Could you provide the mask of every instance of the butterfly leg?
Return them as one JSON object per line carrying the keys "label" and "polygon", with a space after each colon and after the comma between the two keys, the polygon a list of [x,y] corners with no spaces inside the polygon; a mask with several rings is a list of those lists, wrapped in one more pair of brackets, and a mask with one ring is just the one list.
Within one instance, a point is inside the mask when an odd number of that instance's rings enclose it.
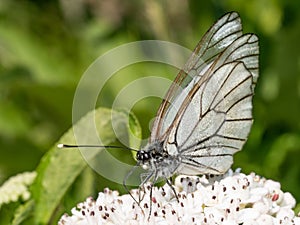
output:
{"label": "butterfly leg", "polygon": [[[153,177],[154,173],[154,171],[149,172],[151,173],[142,173],[140,176],[141,182],[142,182],[139,187],[139,202],[138,200],[139,204],[143,199],[146,193],[145,187],[145,183],[146,183]],[[143,196],[141,198],[141,192],[143,192]]]}
{"label": "butterfly leg", "polygon": [[123,181],[123,185],[125,189],[129,194],[134,201],[139,205],[139,203],[133,196],[129,190],[126,184],[126,182],[128,179],[132,174],[138,167],[139,166],[138,164],[134,166],[127,174],[124,178]]}
{"label": "butterfly leg", "polygon": [[178,203],[179,201],[179,199],[175,189],[172,184],[172,177],[168,178],[170,179],[166,178],[166,182],[171,189],[175,196],[177,200]]}
{"label": "butterfly leg", "polygon": [[[150,203],[149,208],[148,220],[149,222],[152,211],[152,202],[156,200],[153,199],[153,185],[157,180],[157,171],[155,170],[156,171],[152,171],[149,173],[145,173],[141,174],[141,178],[142,182],[139,188],[140,189],[139,194],[143,191],[143,195],[141,199],[141,195],[139,195],[139,203],[142,201],[148,190],[149,192],[149,196],[150,200],[149,205]],[[145,184],[152,178],[153,178],[153,182],[152,182],[148,185],[145,188]]]}
{"label": "butterfly leg", "polygon": [[153,186],[155,182],[156,182],[158,177],[157,178],[157,173],[158,171],[156,170],[152,173],[154,173],[154,177],[153,181],[150,185],[150,195],[149,193],[150,199],[150,206],[148,218],[148,222],[150,219],[150,218],[152,211],[152,204],[153,200],[155,203],[156,201],[153,197]]}

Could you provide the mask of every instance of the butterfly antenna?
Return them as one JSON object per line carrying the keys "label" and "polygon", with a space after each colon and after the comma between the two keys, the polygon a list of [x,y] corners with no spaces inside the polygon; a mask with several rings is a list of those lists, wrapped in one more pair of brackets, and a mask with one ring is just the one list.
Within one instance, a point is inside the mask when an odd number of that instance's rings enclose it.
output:
{"label": "butterfly antenna", "polygon": [[131,148],[127,147],[119,146],[107,145],[109,146],[103,145],[74,145],[62,144],[58,144],[57,147],[60,148],[77,148],[81,147],[92,148],[115,148],[128,150],[137,152],[139,150]]}

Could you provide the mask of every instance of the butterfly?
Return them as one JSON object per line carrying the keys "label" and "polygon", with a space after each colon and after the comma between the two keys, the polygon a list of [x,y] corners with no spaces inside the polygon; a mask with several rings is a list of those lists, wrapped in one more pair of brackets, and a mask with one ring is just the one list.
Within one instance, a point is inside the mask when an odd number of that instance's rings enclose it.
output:
{"label": "butterfly", "polygon": [[[259,70],[259,40],[255,34],[243,34],[241,20],[237,12],[229,12],[220,18],[205,34],[197,45],[189,59],[180,71],[166,94],[158,110],[152,129],[148,144],[136,152],[137,164],[124,179],[123,183],[127,191],[126,181],[136,168],[141,166],[147,172],[142,175],[141,189],[148,180],[153,184],[161,178],[171,187],[176,196],[175,191],[168,179],[177,174],[193,175],[206,174],[223,174],[230,168],[233,162],[233,154],[241,150],[246,141],[252,125],[252,100]],[[102,147],[119,148],[119,146],[99,146]],[[63,145],[60,147],[73,147],[75,146]],[[140,201],[135,200],[138,204]]]}
{"label": "butterfly", "polygon": [[167,180],[175,174],[195,175],[204,174],[223,174],[230,168],[233,162],[233,154],[241,150],[246,141],[252,125],[252,100],[258,76],[259,58],[259,50],[258,37],[254,34],[243,34],[241,20],[237,12],[230,12],[221,17],[206,33],[201,39],[183,68],[178,74],[165,96],[158,110],[152,129],[148,144],[136,153],[137,165],[148,171],[143,176],[142,185],[149,181],[155,182],[160,178]]}

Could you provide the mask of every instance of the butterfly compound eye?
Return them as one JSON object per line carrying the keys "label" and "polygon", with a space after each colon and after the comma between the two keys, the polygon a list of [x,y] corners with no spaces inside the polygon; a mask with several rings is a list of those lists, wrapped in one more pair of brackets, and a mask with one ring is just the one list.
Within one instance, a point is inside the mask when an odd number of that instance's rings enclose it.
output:
{"label": "butterfly compound eye", "polygon": [[142,150],[140,151],[138,151],[136,157],[137,160],[140,161],[144,161],[149,160],[150,156],[149,153]]}
{"label": "butterfly compound eye", "polygon": [[138,151],[136,155],[136,158],[138,161],[142,160],[142,155],[141,151]]}

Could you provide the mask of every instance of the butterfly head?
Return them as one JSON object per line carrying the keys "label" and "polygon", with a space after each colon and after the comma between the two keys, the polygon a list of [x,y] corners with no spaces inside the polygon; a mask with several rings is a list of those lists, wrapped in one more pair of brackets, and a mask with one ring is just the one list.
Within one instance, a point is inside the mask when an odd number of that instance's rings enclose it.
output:
{"label": "butterfly head", "polygon": [[144,147],[144,148],[137,152],[136,157],[137,161],[141,164],[144,169],[148,169],[154,163],[160,161],[165,157],[167,156],[165,151],[164,151],[162,143],[160,143],[156,142],[156,143],[149,144]]}

